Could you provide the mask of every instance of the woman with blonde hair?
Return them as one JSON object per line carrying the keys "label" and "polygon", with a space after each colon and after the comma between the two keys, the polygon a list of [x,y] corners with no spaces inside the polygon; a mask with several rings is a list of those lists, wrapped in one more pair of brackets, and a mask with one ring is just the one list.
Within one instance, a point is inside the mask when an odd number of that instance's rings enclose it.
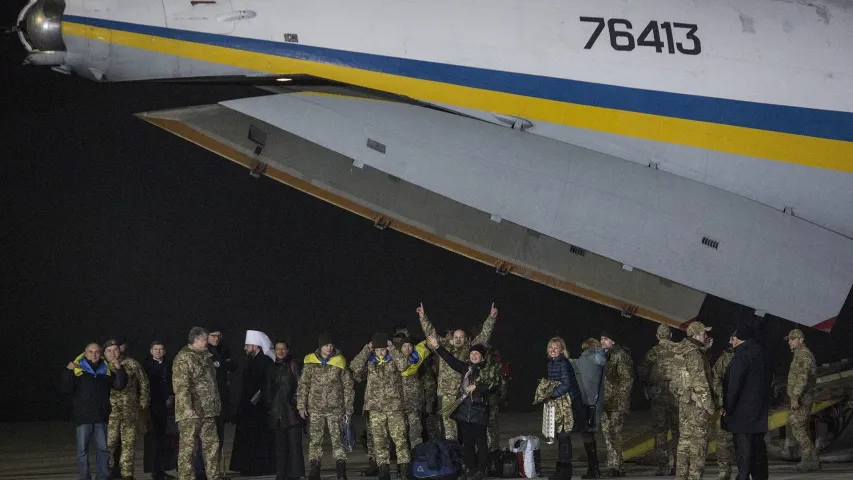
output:
{"label": "woman with blonde hair", "polygon": [[554,389],[551,396],[555,399],[567,395],[571,399],[573,422],[574,427],[569,431],[558,432],[558,459],[554,475],[550,476],[548,480],[572,480],[572,444],[570,434],[577,431],[582,431],[586,423],[581,391],[572,366],[569,360],[569,354],[565,342],[561,337],[555,336],[548,340],[546,352],[548,360],[548,379],[560,383]]}

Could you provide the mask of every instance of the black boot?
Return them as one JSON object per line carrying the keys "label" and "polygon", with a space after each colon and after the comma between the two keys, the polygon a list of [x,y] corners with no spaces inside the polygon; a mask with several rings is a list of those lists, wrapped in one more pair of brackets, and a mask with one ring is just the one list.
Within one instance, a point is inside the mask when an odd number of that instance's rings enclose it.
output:
{"label": "black boot", "polygon": [[336,466],[337,480],[347,480],[346,469],[346,460],[336,460]]}
{"label": "black boot", "polygon": [[564,462],[558,461],[556,467],[554,475],[550,476],[548,480],[571,480],[573,475],[572,466],[572,462]]}
{"label": "black boot", "polygon": [[586,474],[582,475],[581,479],[596,479],[601,478],[599,467],[597,452],[597,448],[595,443],[584,443],[584,446],[587,458],[587,464],[588,468]]}
{"label": "black boot", "polygon": [[308,480],[320,480],[320,462],[316,460],[312,460],[310,463],[310,467],[308,476]]}
{"label": "black boot", "polygon": [[408,480],[411,478],[410,473],[410,463],[404,463],[402,464],[398,464],[398,476],[399,476],[404,480]]}
{"label": "black boot", "polygon": [[369,461],[368,466],[365,470],[364,469],[360,475],[370,477],[376,477],[379,472],[378,467],[374,458],[369,456],[368,461]]}
{"label": "black boot", "polygon": [[383,464],[378,467],[378,480],[391,480],[390,470],[390,466],[387,464]]}

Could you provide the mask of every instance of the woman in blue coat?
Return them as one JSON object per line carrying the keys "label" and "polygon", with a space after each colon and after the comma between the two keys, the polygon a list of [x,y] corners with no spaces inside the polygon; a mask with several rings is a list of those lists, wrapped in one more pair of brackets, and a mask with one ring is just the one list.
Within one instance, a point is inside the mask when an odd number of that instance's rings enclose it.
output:
{"label": "woman in blue coat", "polygon": [[559,385],[553,390],[552,398],[559,398],[568,394],[571,400],[574,426],[571,432],[560,432],[557,437],[558,441],[558,457],[555,474],[551,476],[548,480],[570,480],[572,476],[572,445],[570,433],[583,432],[586,424],[585,414],[581,391],[572,366],[569,360],[569,355],[564,340],[560,337],[553,337],[548,342],[547,346],[548,368],[548,379],[558,381]]}

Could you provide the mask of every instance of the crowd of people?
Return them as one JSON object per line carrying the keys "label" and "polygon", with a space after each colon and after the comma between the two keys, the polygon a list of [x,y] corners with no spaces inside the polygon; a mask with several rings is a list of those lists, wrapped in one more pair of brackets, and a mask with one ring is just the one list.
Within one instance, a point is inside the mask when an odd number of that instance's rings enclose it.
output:
{"label": "crowd of people", "polygon": [[[274,343],[263,332],[248,330],[244,342],[249,364],[243,371],[233,448],[228,469],[248,476],[274,474],[280,480],[320,479],[325,437],[330,441],[337,480],[347,480],[348,432],[354,412],[356,382],[365,384],[364,408],[368,465],[361,475],[390,480],[394,464],[400,477],[408,478],[412,450],[427,439],[459,442],[464,462],[463,476],[468,480],[483,480],[488,476],[495,453],[500,451],[497,415],[511,372],[490,343],[498,314],[494,304],[476,336],[454,329],[440,336],[420,304],[416,311],[424,334],[420,342],[404,327],[396,327],[391,335],[381,330],[348,362],[329,334],[319,334],[317,349],[299,361],[292,356],[287,342]],[[166,472],[176,469],[180,480],[225,479],[223,452],[224,427],[229,411],[229,377],[238,366],[222,339],[223,327],[193,327],[186,344],[169,363],[163,341],[152,342],[149,356],[141,363],[129,358],[123,336],[89,346],[68,365],[63,377],[63,391],[72,397],[77,428],[77,455],[80,478],[90,479],[88,445],[96,443],[97,480],[113,478],[133,479],[135,442],[140,425],[145,431],[144,469],[155,480],[175,478]],[[658,474],[685,480],[702,478],[713,416],[719,411],[721,421],[716,436],[721,480],[729,480],[736,460],[739,479],[767,479],[766,444],[771,372],[766,350],[749,322],[740,322],[729,338],[730,346],[712,366],[706,353],[713,343],[707,326],[695,321],[687,327],[684,341],[673,342],[671,328],[661,325],[657,332],[659,343],[648,352],[637,370],[646,396],[651,400]],[[583,341],[579,358],[571,359],[564,339],[552,336],[546,346],[547,376],[536,391],[537,400],[554,403],[558,457],[552,480],[569,480],[573,477],[572,436],[581,437],[588,464],[581,478],[624,477],[622,427],[627,416],[635,375],[630,352],[607,333]],[[787,387],[791,402],[790,429],[802,449],[801,470],[810,471],[821,468],[806,427],[814,398],[816,365],[799,329],[785,337],[794,354]],[[606,444],[606,467],[600,468],[595,437],[599,427]],[[309,437],[307,467],[304,459],[302,439],[306,431]]]}

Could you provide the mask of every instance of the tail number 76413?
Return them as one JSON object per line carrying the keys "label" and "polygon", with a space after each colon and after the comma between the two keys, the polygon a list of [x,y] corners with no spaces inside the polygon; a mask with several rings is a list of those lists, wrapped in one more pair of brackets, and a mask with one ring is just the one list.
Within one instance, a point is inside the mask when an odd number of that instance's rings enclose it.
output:
{"label": "tail number 76413", "polygon": [[[581,16],[579,21],[597,24],[595,29],[583,49],[591,49],[607,25],[611,47],[618,51],[633,51],[637,46],[644,47],[653,47],[657,53],[663,53],[665,47],[669,54],[675,54],[676,50],[682,54],[689,55],[698,55],[701,51],[701,41],[696,35],[699,26],[694,24],[651,21],[647,25],[636,39],[631,31],[633,27],[631,22],[626,19],[612,18],[608,20],[601,17],[589,17]],[[682,32],[678,29],[686,30],[682,41],[676,42],[675,35],[681,37]],[[661,37],[662,29],[666,38],[665,44]]]}

